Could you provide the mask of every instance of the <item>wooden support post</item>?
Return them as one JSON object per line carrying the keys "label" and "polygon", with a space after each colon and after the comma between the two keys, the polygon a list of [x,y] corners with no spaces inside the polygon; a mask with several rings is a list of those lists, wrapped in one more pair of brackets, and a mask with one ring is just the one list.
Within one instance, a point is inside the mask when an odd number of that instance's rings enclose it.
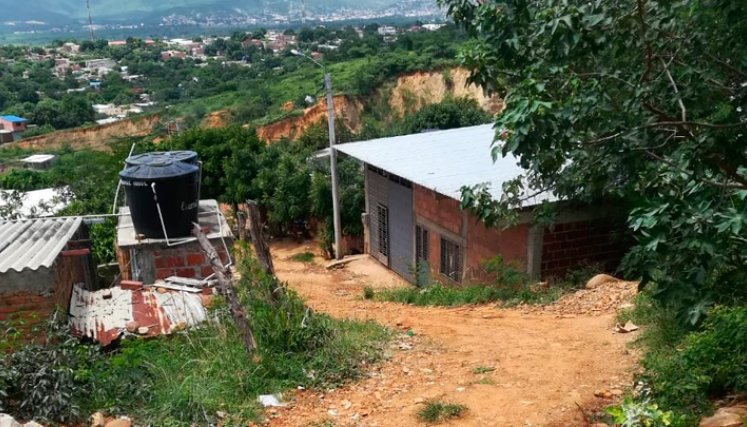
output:
{"label": "wooden support post", "polygon": [[252,243],[254,247],[256,255],[260,263],[261,268],[269,275],[274,275],[274,268],[269,248],[269,244],[265,238],[261,222],[259,208],[257,202],[250,200],[246,200],[248,215],[247,220],[249,227]]}
{"label": "wooden support post", "polygon": [[209,241],[197,223],[193,223],[193,228],[192,233],[197,239],[199,243],[209,260],[218,281],[220,292],[227,300],[229,304],[229,309],[234,320],[235,325],[242,336],[247,353],[251,354],[257,347],[257,344],[248,319],[248,316],[240,303],[230,280],[227,276],[226,268],[223,265],[217,252],[213,246]]}

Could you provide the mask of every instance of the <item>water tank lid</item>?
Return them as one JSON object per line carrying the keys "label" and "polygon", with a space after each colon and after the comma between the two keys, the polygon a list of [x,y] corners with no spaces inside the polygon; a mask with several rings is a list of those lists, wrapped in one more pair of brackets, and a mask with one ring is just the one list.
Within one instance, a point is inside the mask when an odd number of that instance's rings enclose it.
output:
{"label": "water tank lid", "polygon": [[191,162],[197,158],[197,153],[193,151],[183,150],[177,151],[160,151],[143,153],[126,158],[126,165],[140,165],[149,164],[155,162],[159,163],[168,160],[180,162]]}
{"label": "water tank lid", "polygon": [[127,167],[119,173],[120,179],[131,181],[153,181],[174,178],[195,173],[199,170],[198,166],[182,162],[165,159],[159,162],[152,162],[148,164],[136,165],[132,165]]}

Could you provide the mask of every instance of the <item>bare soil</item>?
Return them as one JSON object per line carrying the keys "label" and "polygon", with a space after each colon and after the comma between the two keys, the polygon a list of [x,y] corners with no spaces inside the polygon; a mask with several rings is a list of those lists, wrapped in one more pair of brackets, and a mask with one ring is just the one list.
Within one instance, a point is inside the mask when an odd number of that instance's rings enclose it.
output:
{"label": "bare soil", "polygon": [[[465,405],[468,409],[463,417],[442,424],[448,426],[585,426],[585,417],[616,400],[630,381],[638,357],[626,346],[636,335],[613,333],[615,310],[608,302],[625,303],[619,293],[605,298],[601,309],[589,310],[586,303],[577,315],[570,309],[572,297],[565,298],[562,312],[524,307],[504,309],[491,305],[450,308],[427,308],[364,300],[361,293],[364,286],[377,288],[407,285],[402,279],[369,257],[363,257],[338,270],[325,270],[325,261],[317,256],[312,264],[291,260],[293,254],[306,251],[318,253],[316,243],[275,242],[272,248],[277,275],[299,293],[312,308],[339,318],[372,319],[396,331],[396,337],[388,350],[388,360],[370,369],[367,378],[336,390],[318,391],[299,390],[285,397],[289,402],[288,407],[268,409],[267,414],[270,426],[424,426],[415,415],[425,400],[433,399]],[[610,292],[620,288],[626,296],[635,285],[618,282]]]}

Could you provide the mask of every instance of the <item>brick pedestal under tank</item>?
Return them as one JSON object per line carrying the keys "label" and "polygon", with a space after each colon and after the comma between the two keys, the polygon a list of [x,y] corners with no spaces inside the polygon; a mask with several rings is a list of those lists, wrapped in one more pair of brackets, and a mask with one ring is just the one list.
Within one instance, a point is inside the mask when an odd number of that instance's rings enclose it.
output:
{"label": "brick pedestal under tank", "polygon": [[[199,244],[192,238],[181,244],[174,245],[174,243],[185,239],[170,239],[171,245],[164,239],[138,239],[129,215],[121,216],[118,224],[116,253],[122,280],[137,280],[147,284],[171,276],[176,276],[200,279],[207,277],[213,273],[212,269]],[[223,214],[215,215],[219,204],[214,200],[201,200],[198,217],[199,223],[211,243],[215,248],[224,264],[229,261],[226,248],[230,249],[233,242],[233,236]],[[128,213],[126,206],[120,213]]]}

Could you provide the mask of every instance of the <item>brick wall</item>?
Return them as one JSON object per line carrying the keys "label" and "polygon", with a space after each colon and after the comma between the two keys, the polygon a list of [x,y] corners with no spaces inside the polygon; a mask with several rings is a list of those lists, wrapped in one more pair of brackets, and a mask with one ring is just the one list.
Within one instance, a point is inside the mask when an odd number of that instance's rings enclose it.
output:
{"label": "brick wall", "polygon": [[442,236],[462,246],[464,261],[463,266],[465,283],[483,282],[490,279],[481,269],[482,262],[501,254],[506,261],[516,261],[522,268],[526,265],[528,236],[528,225],[522,224],[504,230],[496,228],[486,228],[480,220],[459,208],[459,201],[439,195],[433,191],[413,184],[414,207],[416,222],[429,230],[429,265],[432,279],[445,279],[440,273],[440,242]]}
{"label": "brick wall", "polygon": [[[214,273],[207,258],[197,242],[191,242],[186,244],[170,247],[164,245],[156,244],[133,248],[117,249],[117,257],[123,280],[141,280],[147,283],[160,279],[164,279],[170,276],[176,276],[201,279],[209,276]],[[228,261],[228,256],[220,240],[211,241],[219,254],[221,260],[225,265]],[[137,270],[141,271],[141,277],[132,278],[132,262],[138,263]],[[232,243],[227,241],[228,246]]]}
{"label": "brick wall", "polygon": [[522,270],[526,269],[528,246],[528,238],[529,228],[528,224],[519,224],[506,229],[496,228],[486,228],[483,222],[471,215],[468,221],[467,275],[466,280],[473,282],[485,282],[494,279],[486,274],[481,267],[482,263],[500,254],[505,262],[512,262],[517,264]]}
{"label": "brick wall", "polygon": [[586,264],[600,264],[607,272],[613,272],[617,267],[627,247],[623,234],[624,229],[623,224],[612,219],[595,219],[557,224],[552,227],[545,229],[543,236],[542,263],[542,278],[563,277],[569,270]]}
{"label": "brick wall", "polygon": [[55,307],[54,294],[38,294],[27,292],[17,292],[12,294],[0,294],[0,320],[18,320],[29,326],[47,319],[53,311]]}

